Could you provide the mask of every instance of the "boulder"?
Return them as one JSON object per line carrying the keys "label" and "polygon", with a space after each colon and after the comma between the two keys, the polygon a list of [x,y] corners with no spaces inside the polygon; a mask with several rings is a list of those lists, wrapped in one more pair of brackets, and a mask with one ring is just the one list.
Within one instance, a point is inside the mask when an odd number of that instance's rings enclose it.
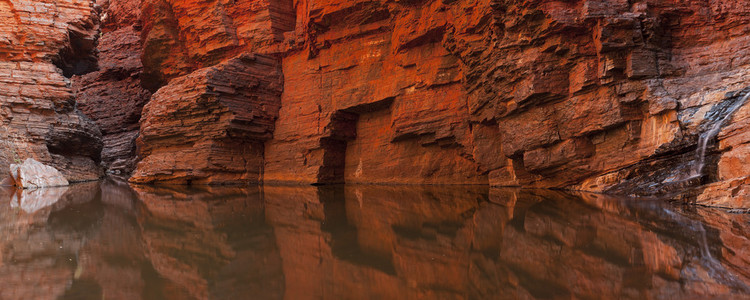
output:
{"label": "boulder", "polygon": [[30,189],[48,187],[67,186],[69,183],[62,173],[53,167],[45,165],[31,158],[27,158],[22,164],[11,164],[10,168],[11,178],[15,186],[25,189]]}

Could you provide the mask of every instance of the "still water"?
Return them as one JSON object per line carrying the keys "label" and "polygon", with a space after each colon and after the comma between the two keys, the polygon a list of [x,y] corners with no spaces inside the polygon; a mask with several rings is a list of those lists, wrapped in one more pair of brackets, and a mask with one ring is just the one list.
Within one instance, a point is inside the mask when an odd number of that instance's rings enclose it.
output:
{"label": "still water", "polygon": [[616,200],[594,195],[571,195],[555,191],[490,189],[479,187],[384,187],[380,186],[204,188],[131,187],[111,180],[21,194],[0,187],[0,299],[414,299],[661,298],[670,299],[701,298],[710,295],[733,299],[750,293],[750,216],[653,201]]}

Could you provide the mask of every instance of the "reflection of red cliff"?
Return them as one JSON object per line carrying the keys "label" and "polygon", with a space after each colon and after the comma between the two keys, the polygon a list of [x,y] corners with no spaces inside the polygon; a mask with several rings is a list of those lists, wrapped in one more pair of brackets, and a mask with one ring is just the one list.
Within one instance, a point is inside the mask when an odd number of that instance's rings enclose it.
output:
{"label": "reflection of red cliff", "polygon": [[[654,210],[633,208],[609,201],[592,199],[590,205],[563,194],[492,190],[489,195],[478,190],[427,188],[420,190],[412,188],[354,187],[344,190],[309,188],[265,187],[266,216],[273,227],[283,262],[287,298],[357,298],[365,296],[407,298],[521,298],[563,295],[578,298],[658,297],[662,295],[719,295],[740,292],[750,279],[730,250],[744,245],[741,235],[727,235],[719,240],[709,226],[707,235],[712,254],[726,266],[719,268],[701,259],[700,238],[696,232],[671,232],[663,226],[675,221],[657,214],[652,225],[649,221],[637,222],[633,216]],[[732,222],[717,224],[711,221],[711,225],[723,233]]]}
{"label": "reflection of red cliff", "polygon": [[[32,214],[9,208],[10,191],[0,188],[2,222],[0,229],[0,299],[51,299],[101,296],[111,299],[236,299],[251,295],[267,299],[279,299],[283,290],[281,264],[271,228],[264,224],[263,207],[257,191],[230,188],[190,193],[161,189],[139,189],[135,192],[125,183],[107,182],[71,186],[55,204],[41,209]],[[224,199],[209,203],[217,197]]]}
{"label": "reflection of red cliff", "polygon": [[137,187],[136,191],[141,200],[137,217],[145,255],[164,282],[165,294],[174,294],[178,298],[203,299],[238,299],[251,294],[265,299],[278,298],[281,287],[280,259],[275,251],[275,244],[269,228],[263,225],[263,208],[258,190],[235,188],[223,188],[189,191]]}
{"label": "reflection of red cliff", "polygon": [[[200,189],[137,187],[134,192],[126,184],[109,182],[71,186],[59,201],[32,214],[10,209],[0,210],[4,222],[0,227],[0,297],[14,299],[100,294],[113,299],[151,298],[206,299],[236,299],[251,295],[264,299],[357,298],[367,297],[476,299],[562,296],[568,298],[646,298],[704,296],[728,298],[747,291],[750,275],[744,253],[748,246],[747,216],[705,210],[696,214],[657,202],[625,202],[588,194],[577,197],[548,191],[445,187],[266,187],[262,189],[226,187]],[[8,200],[9,194],[0,188],[0,196]]]}

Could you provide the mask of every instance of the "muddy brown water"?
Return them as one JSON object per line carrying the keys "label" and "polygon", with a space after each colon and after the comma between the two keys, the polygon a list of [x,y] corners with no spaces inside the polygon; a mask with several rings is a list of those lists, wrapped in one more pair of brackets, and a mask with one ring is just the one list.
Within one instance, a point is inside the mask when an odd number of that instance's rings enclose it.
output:
{"label": "muddy brown water", "polygon": [[750,216],[657,201],[642,201],[542,190],[496,189],[472,186],[367,186],[165,187],[133,186],[110,180],[36,192],[18,192],[0,187],[0,299],[526,299],[701,298],[712,296],[723,298],[747,297],[750,287]]}

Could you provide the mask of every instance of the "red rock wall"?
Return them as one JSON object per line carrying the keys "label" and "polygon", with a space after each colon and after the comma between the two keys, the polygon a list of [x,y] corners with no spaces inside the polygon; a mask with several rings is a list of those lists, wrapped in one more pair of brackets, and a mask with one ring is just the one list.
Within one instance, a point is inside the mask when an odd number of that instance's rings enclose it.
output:
{"label": "red rock wall", "polygon": [[207,1],[143,0],[142,8],[144,14],[142,19],[144,28],[142,32],[144,50],[142,59],[144,64],[144,86],[154,90],[165,84],[171,79],[191,72],[197,69],[214,65],[225,59],[247,52],[263,54],[276,53],[283,49],[283,32],[291,30],[294,24],[294,17],[291,0],[274,1],[266,0]]}
{"label": "red rock wall", "polygon": [[[8,165],[30,157],[56,167],[71,181],[93,180],[100,177],[101,171],[97,165],[102,147],[101,134],[94,124],[77,110],[67,76],[80,72],[85,72],[96,66],[92,53],[96,39],[97,16],[90,1],[71,0],[57,1],[37,1],[3,0],[0,4],[0,169],[7,170]],[[0,183],[7,177],[7,172],[0,172]]]}
{"label": "red rock wall", "polygon": [[[624,192],[650,185],[639,181],[618,189],[626,177],[644,178],[643,171],[629,168],[643,161],[667,159],[694,146],[697,128],[684,129],[686,122],[700,123],[703,118],[682,109],[686,98],[741,89],[742,75],[748,67],[745,59],[748,17],[742,6],[688,0],[678,5],[668,1],[522,1],[431,1],[413,2],[336,1],[314,3],[298,2],[297,47],[290,49],[284,59],[285,91],[275,138],[267,145],[265,181],[326,182],[479,183],[549,187],[568,187],[588,190]],[[340,112],[349,113],[349,126],[341,130]],[[688,79],[702,76],[702,88],[692,87]],[[723,54],[719,59],[702,58],[717,49]],[[702,104],[708,110],[719,98]],[[369,116],[375,110],[382,110],[376,119]],[[731,74],[731,79],[719,79],[720,74]],[[717,29],[730,34],[709,34]]]}
{"label": "red rock wall", "polygon": [[[297,2],[298,20],[303,20],[295,32],[299,47],[290,51],[284,59],[285,91],[282,97],[282,107],[274,138],[266,147],[265,181],[321,183],[348,181],[354,182],[425,183],[488,183],[482,168],[471,156],[471,140],[465,96],[461,83],[464,73],[460,61],[440,43],[447,35],[448,22],[454,20],[452,12],[460,7],[446,10],[443,3],[438,1],[417,4],[356,1],[335,1],[331,3]],[[343,113],[349,115],[346,121],[338,120]]]}
{"label": "red rock wall", "polygon": [[[619,193],[655,194],[731,178],[744,178],[746,173],[732,161],[745,154],[732,146],[710,147],[711,166],[703,177],[675,184],[675,174],[690,172],[698,136],[715,122],[717,109],[747,86],[750,12],[747,5],[699,1],[501,1],[479,0],[435,1],[342,1],[212,2],[173,2],[161,0],[143,2],[144,79],[155,89],[172,79],[246,52],[279,56],[285,78],[280,111],[271,138],[264,145],[262,179],[267,182],[320,183],[353,182],[382,183],[471,183],[566,188]],[[722,157],[721,167],[717,167],[720,152],[736,149]],[[253,13],[237,15],[240,8]]]}
{"label": "red rock wall", "polygon": [[279,108],[279,98],[283,88],[278,62],[273,58],[257,55],[242,55],[215,66],[202,69],[185,76],[174,79],[166,86],[157,91],[144,108],[138,140],[140,161],[130,182],[143,183],[161,182],[181,184],[215,184],[259,182],[263,167],[263,142],[271,138]]}
{"label": "red rock wall", "polygon": [[79,109],[96,123],[103,135],[102,165],[110,173],[129,175],[135,169],[136,157],[135,140],[138,134],[139,124],[142,108],[150,98],[150,93],[142,87],[141,75],[143,70],[140,55],[142,48],[140,37],[140,0],[111,0],[109,1],[99,1],[101,13],[101,35],[98,46],[98,70],[72,79],[74,92]]}
{"label": "red rock wall", "polygon": [[[693,190],[687,197],[715,205],[745,206],[747,199],[730,202],[724,187],[731,187],[734,195],[745,195],[747,172],[744,168],[746,107],[739,110],[715,141],[709,141],[704,175],[683,179],[695,167],[697,138],[726,115],[726,105],[747,93],[749,65],[750,7],[746,1],[600,0],[554,1],[550,0],[358,1],[216,1],[122,0],[98,1],[100,18],[93,17],[89,2],[58,6],[66,15],[51,27],[28,23],[31,15],[49,13],[43,9],[30,9],[19,1],[4,0],[6,32],[0,45],[7,70],[37,68],[36,75],[49,77],[59,99],[71,99],[64,78],[53,74],[52,61],[67,75],[87,73],[72,80],[79,107],[94,120],[104,135],[103,165],[127,173],[140,160],[133,182],[211,183],[246,182],[329,183],[460,183],[565,188],[628,194],[665,194],[711,183],[707,191]],[[30,124],[67,124],[70,120],[21,121],[7,116],[29,109],[21,103],[14,87],[3,93],[16,100],[4,102],[5,132],[12,130],[27,144],[47,139],[49,149],[59,149],[62,141],[95,135],[91,126],[50,135]],[[92,70],[93,31],[101,20],[102,37],[98,47],[97,70]],[[241,57],[268,57],[268,63],[243,63]],[[54,115],[74,110],[58,99]],[[135,135],[142,135],[136,155],[133,149]],[[2,160],[11,161],[13,154],[6,150]],[[141,115],[141,107],[150,100],[146,114]]]}

